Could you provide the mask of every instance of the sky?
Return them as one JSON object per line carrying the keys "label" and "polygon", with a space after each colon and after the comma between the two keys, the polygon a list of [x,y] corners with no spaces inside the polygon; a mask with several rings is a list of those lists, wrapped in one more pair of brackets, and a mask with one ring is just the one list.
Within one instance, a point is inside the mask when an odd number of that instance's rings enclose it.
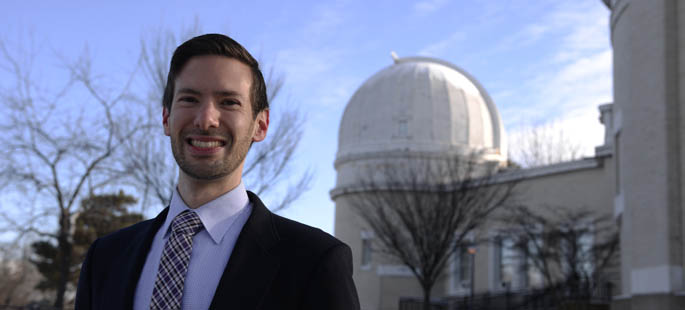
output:
{"label": "sky", "polygon": [[[336,154],[339,125],[347,102],[360,85],[375,73],[392,64],[391,50],[401,57],[430,56],[450,62],[462,68],[478,79],[491,96],[500,113],[508,135],[514,137],[525,128],[554,122],[563,128],[564,133],[582,145],[584,156],[592,156],[595,147],[603,142],[603,129],[598,120],[598,106],[612,101],[612,54],[608,23],[609,11],[600,0],[552,1],[504,0],[344,1],[45,1],[5,1],[0,17],[0,38],[10,46],[30,43],[43,60],[38,69],[40,79],[49,81],[62,78],[58,58],[74,59],[87,50],[98,73],[117,79],[134,72],[142,39],[163,31],[179,32],[196,24],[205,32],[224,33],[236,39],[261,61],[263,68],[272,68],[286,79],[282,93],[273,105],[300,109],[306,116],[304,135],[295,159],[294,172],[310,169],[314,174],[313,186],[293,206],[279,214],[334,233],[334,207],[328,192],[335,186],[336,171],[333,166]],[[12,84],[7,76],[0,75],[0,85]]]}

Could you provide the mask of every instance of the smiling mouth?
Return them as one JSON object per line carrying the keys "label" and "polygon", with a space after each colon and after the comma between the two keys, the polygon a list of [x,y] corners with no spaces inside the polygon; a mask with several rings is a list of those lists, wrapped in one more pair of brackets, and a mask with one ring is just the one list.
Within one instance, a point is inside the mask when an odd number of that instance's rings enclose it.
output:
{"label": "smiling mouth", "polygon": [[217,140],[212,140],[206,141],[194,139],[187,139],[188,144],[189,144],[195,147],[202,148],[212,148],[221,147],[225,145],[225,142]]}

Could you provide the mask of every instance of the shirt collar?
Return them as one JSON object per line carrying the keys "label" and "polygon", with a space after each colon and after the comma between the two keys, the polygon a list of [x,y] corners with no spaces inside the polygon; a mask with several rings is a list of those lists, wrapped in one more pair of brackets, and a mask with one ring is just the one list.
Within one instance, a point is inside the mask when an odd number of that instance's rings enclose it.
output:
{"label": "shirt collar", "polygon": [[249,200],[242,180],[236,188],[195,209],[189,208],[183,200],[176,188],[171,199],[169,211],[164,224],[161,228],[165,233],[165,237],[169,232],[171,222],[177,215],[186,210],[196,213],[200,219],[205,229],[216,244],[220,243],[224,235],[232,225],[240,212],[248,205]]}

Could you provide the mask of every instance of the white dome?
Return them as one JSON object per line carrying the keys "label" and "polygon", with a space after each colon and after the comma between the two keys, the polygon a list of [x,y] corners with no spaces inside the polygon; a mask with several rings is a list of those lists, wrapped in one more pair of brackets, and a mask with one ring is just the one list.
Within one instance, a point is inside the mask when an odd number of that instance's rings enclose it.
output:
{"label": "white dome", "polygon": [[463,70],[445,61],[423,57],[396,59],[394,64],[380,71],[367,80],[354,94],[347,105],[341,123],[339,133],[339,142],[336,165],[360,157],[379,157],[372,154],[388,154],[398,150],[422,153],[443,154],[457,152],[483,151],[485,159],[502,162],[506,161],[506,144],[504,131],[498,111],[487,92],[476,80]]}

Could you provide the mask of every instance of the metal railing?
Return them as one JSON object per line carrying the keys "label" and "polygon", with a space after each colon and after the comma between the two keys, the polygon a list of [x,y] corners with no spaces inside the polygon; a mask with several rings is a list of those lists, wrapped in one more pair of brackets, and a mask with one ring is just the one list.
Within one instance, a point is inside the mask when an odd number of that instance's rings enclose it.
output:
{"label": "metal railing", "polygon": [[[0,310],[57,310],[58,308],[52,306],[36,303],[29,303],[31,304],[23,305],[4,305],[0,304]],[[71,306],[62,308],[62,310],[72,310],[74,309],[73,305]]]}
{"label": "metal railing", "polygon": [[[470,296],[435,299],[431,301],[431,310],[608,310],[611,301],[612,291],[611,282],[604,285],[592,286],[584,284],[576,285],[560,285],[539,289],[531,289],[493,293],[483,293]],[[423,298],[403,297],[399,303],[399,310],[423,310]]]}

